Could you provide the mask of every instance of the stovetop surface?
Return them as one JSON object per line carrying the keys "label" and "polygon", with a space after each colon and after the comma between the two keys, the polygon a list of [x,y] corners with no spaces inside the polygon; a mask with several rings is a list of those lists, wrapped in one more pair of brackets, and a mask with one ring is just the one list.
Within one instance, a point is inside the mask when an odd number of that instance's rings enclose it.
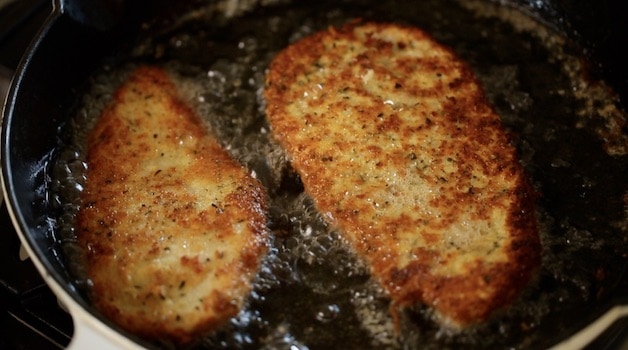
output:
{"label": "stovetop surface", "polygon": [[0,256],[0,327],[3,331],[3,335],[0,339],[0,349],[57,349],[65,347],[71,339],[73,328],[71,317],[59,306],[56,298],[42,279],[30,260],[23,260],[20,256],[20,242],[12,227],[4,203],[0,209],[0,247],[1,251]]}

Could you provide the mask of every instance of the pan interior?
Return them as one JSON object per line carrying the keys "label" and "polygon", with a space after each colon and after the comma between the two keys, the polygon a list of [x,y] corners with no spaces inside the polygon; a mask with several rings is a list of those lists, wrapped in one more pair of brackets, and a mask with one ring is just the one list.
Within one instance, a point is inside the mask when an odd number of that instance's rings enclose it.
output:
{"label": "pan interior", "polygon": [[[268,1],[217,2],[187,13],[176,20],[148,23],[129,52],[110,58],[91,79],[81,101],[59,132],[60,141],[52,163],[51,197],[60,214],[55,219],[63,253],[82,292],[87,295],[88,281],[82,269],[80,248],[74,243],[74,216],[80,205],[80,193],[85,183],[85,136],[116,88],[132,68],[143,63],[165,66],[177,79],[185,95],[228,151],[255,173],[268,189],[271,197],[270,220],[273,240],[271,252],[254,284],[254,290],[245,309],[220,330],[199,340],[197,348],[410,348],[436,349],[465,347],[510,348],[547,347],[576,330],[615,298],[625,284],[625,263],[628,190],[622,175],[626,173],[626,117],[613,90],[589,75],[581,48],[519,9],[482,1],[425,1],[405,5],[367,0],[300,2]],[[452,334],[433,323],[429,310],[419,306],[404,313],[401,336],[395,335],[385,293],[370,279],[366,268],[316,211],[282,151],[272,142],[265,119],[262,92],[265,70],[274,55],[291,42],[332,25],[339,25],[354,18],[417,25],[451,48],[472,66],[517,146],[524,167],[541,196],[537,207],[543,246],[542,268],[512,307],[502,311],[486,323],[460,333]]]}

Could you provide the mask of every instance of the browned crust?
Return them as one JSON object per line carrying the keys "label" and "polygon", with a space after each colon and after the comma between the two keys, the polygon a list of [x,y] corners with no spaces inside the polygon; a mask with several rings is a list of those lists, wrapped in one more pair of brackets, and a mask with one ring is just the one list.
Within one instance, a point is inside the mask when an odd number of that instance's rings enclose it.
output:
{"label": "browned crust", "polygon": [[[532,272],[540,263],[540,243],[535,220],[534,193],[498,116],[487,101],[470,67],[419,29],[389,24],[353,22],[341,28],[329,28],[290,45],[276,56],[267,72],[265,94],[267,105],[266,111],[274,136],[287,151],[294,167],[300,174],[306,190],[313,198],[319,210],[340,229],[359,255],[369,262],[372,273],[388,291],[395,305],[406,306],[420,302],[428,305],[450,324],[464,326],[485,320],[491,313],[511,302],[530,278]],[[423,209],[408,207],[408,213],[371,220],[379,214],[368,200],[368,189],[351,197],[342,194],[352,189],[334,185],[345,180],[356,186],[371,186],[368,177],[359,178],[363,168],[346,159],[357,148],[374,174],[381,168],[392,167],[403,177],[409,174],[408,159],[421,159],[420,151],[429,151],[434,186],[441,194],[433,198],[427,206],[441,214],[437,217],[424,216],[418,220],[411,212]],[[465,255],[464,251],[446,250],[438,244],[448,229],[464,214],[475,220],[489,220],[494,212],[504,212],[507,217],[503,233],[505,237],[498,245],[507,257],[503,262],[487,263],[482,256],[466,265],[464,274],[448,275],[434,273],[436,267]],[[432,98],[440,101],[442,108],[415,109],[414,120],[408,120],[375,99],[371,99],[360,84],[355,68],[369,69],[386,79],[387,69],[380,64],[382,57],[391,57],[415,43],[427,43],[434,54],[426,57],[401,59],[396,62],[397,81],[382,80],[377,83],[391,90],[401,90],[421,102]],[[414,231],[426,244],[412,250],[413,260],[401,267],[397,233]],[[394,45],[371,34],[360,40],[355,31],[364,25],[376,33],[390,29],[401,30],[408,40]],[[322,83],[326,90],[316,99],[308,99],[300,115],[295,116],[291,106],[304,99],[303,95],[309,83]],[[424,89],[404,82],[404,78],[418,74],[439,76],[433,85]],[[364,133],[381,142],[386,134],[402,145],[401,151],[385,151],[381,143],[370,142]],[[368,51],[354,56],[350,64],[343,61],[349,46],[340,48],[346,42],[367,47]],[[353,111],[345,131],[329,127],[348,110]],[[353,99],[366,98],[358,108],[334,96],[342,94],[349,90]],[[419,144],[433,135],[439,136],[443,141],[438,147],[426,148]],[[334,70],[323,81],[308,81],[322,69]],[[449,173],[438,169],[447,169],[447,162],[455,162],[457,171]],[[477,174],[489,184],[481,188],[475,185]],[[390,189],[393,198],[403,198],[404,192],[396,194]]]}
{"label": "browned crust", "polygon": [[[145,337],[187,343],[200,334],[216,328],[238,312],[250,290],[250,282],[267,250],[266,207],[266,194],[259,182],[248,175],[247,171],[224,151],[215,139],[207,134],[201,120],[180,98],[175,85],[166,72],[155,67],[141,67],[133,71],[101,116],[88,138],[88,180],[82,195],[83,204],[77,218],[77,234],[79,242],[86,252],[87,273],[93,284],[91,293],[95,306],[105,315],[129,331]],[[190,190],[190,182],[198,183],[216,191]],[[233,222],[245,222],[247,227],[237,234],[232,228]],[[143,176],[150,164],[159,164],[158,169]],[[170,156],[173,164],[160,160]],[[188,147],[185,142],[195,142]]]}
{"label": "browned crust", "polygon": [[418,259],[401,270],[393,269],[388,277],[389,290],[395,303],[400,306],[408,306],[420,301],[425,301],[429,304],[434,304],[439,313],[461,326],[471,325],[488,319],[494,311],[505,306],[513,301],[531,278],[531,274],[540,264],[540,247],[534,215],[533,189],[526,183],[518,185],[517,201],[509,209],[508,229],[511,233],[508,251],[508,259],[507,263],[485,264],[479,259],[469,268],[467,275],[446,277],[429,276],[429,265]]}

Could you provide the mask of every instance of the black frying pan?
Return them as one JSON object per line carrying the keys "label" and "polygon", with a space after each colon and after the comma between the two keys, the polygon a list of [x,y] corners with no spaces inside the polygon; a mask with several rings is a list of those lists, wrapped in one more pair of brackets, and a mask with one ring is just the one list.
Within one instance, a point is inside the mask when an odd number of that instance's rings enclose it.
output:
{"label": "black frying pan", "polygon": [[[93,339],[117,347],[154,346],[121,330],[100,316],[85,296],[84,288],[70,271],[56,221],[63,214],[53,202],[50,183],[60,138],[64,126],[77,110],[82,95],[89,90],[89,76],[102,73],[102,65],[123,61],[137,42],[148,38],[165,42],[172,36],[199,28],[176,25],[178,15],[204,2],[74,0],[55,1],[55,9],[26,54],[15,76],[4,112],[2,142],[3,182],[7,204],[15,226],[41,274],[74,317],[76,333],[72,345],[81,348],[92,345]],[[543,101],[528,122],[509,118],[509,96],[488,89],[487,93],[512,129],[533,180],[541,193],[542,216],[551,233],[553,256],[574,258],[570,267],[598,277],[590,286],[592,294],[567,307],[556,306],[560,311],[543,319],[544,324],[532,328],[541,335],[529,339],[520,335],[519,347],[543,348],[557,344],[578,347],[591,341],[598,345],[621,346],[613,336],[625,333],[628,300],[626,211],[628,187],[626,177],[628,160],[625,155],[609,156],[603,149],[603,144],[593,131],[596,126],[594,121],[578,129],[572,119],[546,121],[546,112],[550,115],[574,113],[564,100],[532,95],[534,101]],[[561,32],[570,39],[565,45],[565,50],[586,60],[591,80],[603,80],[613,88],[620,98],[617,103],[620,107],[628,98],[627,56],[616,48],[626,47],[626,28],[618,2],[544,1],[500,1],[504,8],[514,7],[535,17],[547,28]],[[520,53],[481,43],[481,36],[468,35],[454,19],[441,21],[458,10],[448,10],[436,2],[396,5],[392,2],[342,1],[336,4],[324,2],[296,7],[312,6],[319,13],[335,6],[348,13],[358,10],[368,18],[416,23],[429,31],[434,30],[438,39],[451,46],[490,84],[493,65],[509,63]],[[233,33],[257,33],[279,47],[288,43],[266,38],[269,34],[260,32],[259,18],[280,14],[291,6],[281,5],[275,9],[255,9],[220,24],[213,34],[217,41],[214,50],[229,52]],[[614,246],[598,245],[590,251],[583,249],[574,255],[563,255],[568,246],[561,239],[583,239],[582,232],[589,232],[588,243],[597,244],[596,237],[621,237]],[[554,84],[552,72],[545,71],[546,65],[525,65],[527,74],[547,75],[549,80],[519,80],[530,93],[546,88],[545,84]],[[203,60],[217,59],[212,55],[193,56],[175,53],[158,58],[149,48],[143,60],[159,64],[171,58],[201,66]],[[491,42],[505,44],[512,40],[495,30],[501,28],[495,20],[477,19]],[[558,288],[559,280],[541,276],[537,289],[529,293],[538,299]],[[526,129],[526,125],[553,130],[560,142],[556,144]],[[436,25],[425,9],[437,10],[441,19]],[[312,23],[321,27],[326,17],[318,15]],[[342,344],[341,338],[352,339],[348,334],[341,334],[331,344]],[[490,62],[483,62],[490,52],[496,58]],[[626,125],[622,124],[619,133],[626,135]],[[571,167],[577,167],[579,176],[573,176]],[[301,16],[303,12],[297,10],[290,15]],[[569,164],[553,162],[559,158]],[[471,32],[482,30],[471,26]]]}

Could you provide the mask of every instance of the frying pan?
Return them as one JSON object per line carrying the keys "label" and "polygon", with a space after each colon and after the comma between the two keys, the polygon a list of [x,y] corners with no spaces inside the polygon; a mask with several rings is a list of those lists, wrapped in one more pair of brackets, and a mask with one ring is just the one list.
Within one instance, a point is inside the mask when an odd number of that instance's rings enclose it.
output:
{"label": "frying pan", "polygon": [[[83,348],[97,344],[101,348],[131,348],[156,346],[125,332],[99,315],[83,292],[85,288],[71,271],[64,251],[56,220],[62,213],[53,205],[50,182],[61,130],[71,117],[87,87],[91,75],[132,48],[138,38],[161,34],[146,29],[146,23],[159,23],[167,28],[177,22],[177,15],[203,5],[202,1],[179,2],[175,1],[55,0],[53,12],[27,51],[15,75],[5,106],[2,136],[2,177],[5,199],[16,230],[39,271],[74,319],[75,333],[70,347]],[[585,128],[562,131],[573,134],[573,141],[560,149],[535,149],[531,157],[551,164],[548,154],[569,153],[574,161],[581,161],[580,168],[592,168],[585,192],[583,182],[569,181],[568,166],[555,162],[546,167],[528,167],[542,194],[541,201],[553,226],[566,240],[587,232],[594,237],[599,229],[610,235],[623,235],[618,246],[601,248],[609,250],[578,256],[583,261],[573,261],[575,267],[601,261],[608,265],[599,268],[597,296],[593,296],[578,310],[560,313],[562,328],[549,330],[542,341],[530,344],[531,347],[560,346],[573,349],[589,344],[619,347],[617,335],[625,337],[628,291],[626,272],[626,192],[626,156],[605,154],[601,141]],[[546,27],[561,33],[569,39],[569,47],[579,52],[587,63],[591,78],[605,81],[618,96],[616,103],[620,108],[628,99],[627,57],[616,48],[625,47],[627,29],[618,9],[619,2],[541,1],[514,0],[495,2],[497,6],[517,9],[533,16]],[[453,46],[481,72],[483,67],[474,56],[473,44],[454,31],[452,35],[445,34],[438,38]],[[226,31],[237,28],[238,18],[234,16],[235,23],[225,24]],[[497,109],[507,113],[507,108],[500,109],[500,96],[494,97]],[[523,148],[534,148],[532,140],[523,140]],[[367,8],[370,2],[356,1],[356,7]],[[338,6],[351,7],[353,1],[340,1]],[[626,124],[619,125],[620,134],[626,135]],[[386,19],[395,20],[394,15],[381,13]],[[597,216],[583,215],[585,211],[593,211]],[[551,283],[541,283],[542,287],[552,289]],[[557,222],[560,218],[569,218],[570,226],[565,221]],[[430,23],[427,15],[422,23]],[[553,107],[558,114],[563,109]]]}

